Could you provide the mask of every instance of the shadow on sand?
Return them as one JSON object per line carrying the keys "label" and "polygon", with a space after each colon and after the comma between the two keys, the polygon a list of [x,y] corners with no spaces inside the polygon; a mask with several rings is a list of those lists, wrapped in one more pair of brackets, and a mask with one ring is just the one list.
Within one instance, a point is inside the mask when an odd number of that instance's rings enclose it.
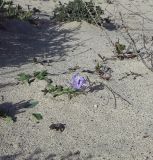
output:
{"label": "shadow on sand", "polygon": [[58,57],[58,61],[63,60],[63,56],[65,55],[67,50],[72,48],[75,47],[68,42],[73,42],[78,39],[73,39],[74,32],[78,30],[81,27],[79,26],[72,30],[66,29],[61,29],[60,26],[51,21],[41,19],[38,26],[34,26],[26,22],[21,21],[17,20],[10,20],[6,21],[3,25],[3,29],[0,29],[0,67],[20,66],[29,62],[35,57],[43,57],[45,53],[48,58],[52,58],[56,56]]}
{"label": "shadow on sand", "polygon": [[14,103],[9,102],[5,102],[1,104],[0,105],[0,117],[5,118],[7,116],[12,117],[10,118],[14,121],[12,122],[16,122],[17,118],[16,115],[22,113],[26,111],[25,109],[31,108],[30,107],[31,104],[30,103],[31,100],[27,101],[23,101],[25,100],[22,101],[18,103],[12,104]]}
{"label": "shadow on sand", "polygon": [[[63,155],[57,155],[53,153],[50,154],[45,157],[43,157],[43,159],[46,160],[57,160],[55,159],[62,160],[83,160],[81,159],[85,160],[89,160],[93,158],[94,157],[90,154],[84,157],[81,156],[81,152],[79,151],[77,151],[73,152],[69,151],[67,154]],[[42,150],[38,148],[39,149],[37,149],[32,153],[28,156],[22,159],[25,160],[40,160],[42,157],[41,158],[41,154],[43,154],[43,151]],[[0,160],[15,160],[19,158],[20,159],[21,157],[19,156],[22,156],[22,153],[18,153],[20,154],[16,154],[10,155],[0,156]]]}

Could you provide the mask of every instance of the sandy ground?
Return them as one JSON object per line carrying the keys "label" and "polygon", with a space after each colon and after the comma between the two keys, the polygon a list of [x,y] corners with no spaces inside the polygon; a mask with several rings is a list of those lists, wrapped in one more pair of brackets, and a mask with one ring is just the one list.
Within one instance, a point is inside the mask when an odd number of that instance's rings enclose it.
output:
{"label": "sandy ground", "polygon": [[[5,97],[0,100],[0,107],[8,107],[17,118],[16,123],[9,123],[0,118],[0,160],[86,160],[90,159],[97,160],[153,160],[153,118],[153,73],[147,69],[139,59],[122,60],[111,60],[106,63],[113,71],[111,80],[107,82],[99,78],[99,76],[86,73],[81,73],[82,70],[87,69],[94,70],[97,60],[100,61],[98,54],[108,57],[114,56],[113,49],[110,43],[107,39],[105,32],[95,26],[85,23],[73,22],[61,25],[57,25],[44,19],[38,28],[25,23],[23,28],[21,23],[13,27],[18,22],[14,21],[7,24],[8,27],[6,31],[0,30],[0,96]],[[17,81],[16,79],[17,75],[22,72],[31,73],[35,71],[47,69],[51,77],[56,84],[68,85],[71,78],[74,73],[67,73],[68,69],[77,65],[81,67],[77,72],[89,77],[91,81],[104,82],[132,104],[130,105],[119,97],[117,97],[117,107],[114,106],[114,98],[112,94],[106,87],[102,87],[91,92],[86,95],[81,95],[70,100],[65,96],[53,98],[49,95],[44,96],[41,90],[45,88],[47,82],[41,81],[35,81],[30,86],[26,84],[22,84],[16,85]],[[138,35],[144,32],[149,39],[152,35],[153,21],[152,14],[153,0],[139,1],[131,0],[124,0],[116,1],[112,4],[103,3],[99,1],[95,1],[105,9],[106,15],[111,15],[117,24],[121,25],[119,14],[121,12],[130,31],[134,37],[140,39]],[[49,1],[27,0],[13,0],[25,7],[29,4],[37,7],[46,14],[52,15],[52,11],[58,2]],[[120,41],[127,43],[124,38],[126,35],[122,29],[114,30],[110,28],[106,30],[113,42]],[[32,63],[33,57],[43,57],[45,54],[51,61],[50,66]],[[66,128],[62,133],[49,129],[50,124],[59,122],[66,124]],[[24,103],[32,98],[40,103],[34,108],[28,109],[24,107]],[[134,79],[130,76],[122,80],[118,80],[131,71],[143,75]],[[40,112],[44,117],[38,124],[31,114],[36,112]]]}

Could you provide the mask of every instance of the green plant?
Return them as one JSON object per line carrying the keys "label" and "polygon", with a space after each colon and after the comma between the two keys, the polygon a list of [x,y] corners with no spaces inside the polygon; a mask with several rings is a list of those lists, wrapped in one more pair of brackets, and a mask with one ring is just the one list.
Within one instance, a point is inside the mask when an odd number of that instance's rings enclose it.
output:
{"label": "green plant", "polygon": [[48,71],[44,70],[42,71],[35,71],[33,74],[33,75],[28,74],[24,73],[22,73],[18,74],[18,78],[17,79],[22,82],[27,82],[29,84],[34,81],[36,80],[34,79],[42,80],[46,80],[48,82],[52,82],[52,80],[47,78],[48,73],[46,72]]}
{"label": "green plant", "polygon": [[39,113],[34,113],[32,114],[38,121],[43,119],[43,116]]}
{"label": "green plant", "polygon": [[39,102],[32,99],[26,102],[28,103],[25,103],[24,108],[32,108],[36,107],[39,103]]}
{"label": "green plant", "polygon": [[100,65],[98,62],[97,65],[95,67],[95,71],[100,77],[101,78],[107,80],[109,80],[111,77],[111,72],[112,72],[111,68],[105,65]]}
{"label": "green plant", "polygon": [[122,44],[121,44],[118,42],[115,43],[115,48],[118,55],[123,54],[123,52],[126,48],[126,46]]}
{"label": "green plant", "polygon": [[16,18],[22,20],[27,20],[31,19],[33,12],[33,10],[24,11],[22,7],[19,5],[15,5],[14,6],[13,1],[8,1],[0,0],[0,16],[6,18]]}
{"label": "green plant", "polygon": [[[48,73],[47,70],[42,70],[44,71],[35,71],[32,76],[31,74],[21,73],[19,74],[17,79],[22,82],[27,82],[29,84],[37,79],[40,80],[44,80],[48,83],[47,87],[43,90],[41,91],[45,94],[50,93],[55,97],[65,94],[67,94],[68,95],[70,99],[74,96],[76,96],[80,94],[85,94],[85,90],[82,90],[82,88],[86,83],[86,79],[85,81],[84,77],[79,76],[78,74],[74,75],[72,79],[73,81],[71,85],[71,87],[64,87],[60,85],[52,85],[53,81],[47,77]],[[36,101],[31,101],[33,100],[29,101],[28,102],[25,107],[27,108],[30,107],[34,107],[39,103]]]}
{"label": "green plant", "polygon": [[99,72],[102,66],[103,65],[98,64],[100,63],[98,62],[95,67],[95,71],[98,72]]}
{"label": "green plant", "polygon": [[47,74],[48,76],[47,70],[42,70],[44,71],[37,71],[33,73],[35,74],[33,74],[35,78],[40,79],[38,80],[42,80],[46,79]]}
{"label": "green plant", "polygon": [[76,90],[72,88],[66,87],[64,88],[63,86],[59,85],[48,84],[48,86],[43,90],[41,91],[45,93],[44,94],[50,93],[54,96],[53,97],[61,96],[59,95],[67,94],[68,95],[70,99],[74,96],[76,96],[82,93],[84,93],[78,90]]}
{"label": "green plant", "polygon": [[32,77],[30,74],[23,73],[19,73],[21,74],[18,74],[18,78],[17,79],[22,82],[24,83],[25,82],[30,83],[32,81],[30,81]]}
{"label": "green plant", "polygon": [[134,53],[136,52],[127,51],[129,50],[125,48],[127,47],[123,44],[119,43],[119,41],[115,43],[115,50],[117,54],[117,58],[121,59],[122,60],[126,58],[127,59],[129,59],[134,58],[138,56],[138,55]]}
{"label": "green plant", "polygon": [[95,21],[99,23],[101,23],[101,18],[100,16],[105,13],[104,12],[99,6],[95,6],[95,5],[92,1],[88,2],[84,2],[81,0],[73,0],[75,1],[71,1],[67,4],[63,4],[60,2],[58,7],[54,10],[54,16],[57,21],[65,22],[78,21],[80,21],[79,22],[83,20],[89,22],[87,23],[95,24]]}

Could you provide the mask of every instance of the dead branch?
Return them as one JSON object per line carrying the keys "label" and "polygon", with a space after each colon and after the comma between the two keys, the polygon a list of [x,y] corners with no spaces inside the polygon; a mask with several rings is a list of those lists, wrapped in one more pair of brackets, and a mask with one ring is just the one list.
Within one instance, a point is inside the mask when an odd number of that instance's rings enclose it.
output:
{"label": "dead branch", "polygon": [[116,95],[124,101],[128,103],[130,105],[132,105],[132,103],[128,101],[128,100],[123,97],[118,93],[112,89],[112,88],[107,85],[103,83],[102,83],[112,94],[114,98],[115,104],[115,110],[117,106],[117,104]]}
{"label": "dead branch", "polygon": [[153,59],[152,61],[153,56],[151,56],[151,67],[148,66],[141,54],[141,52],[140,54],[137,48],[135,40],[133,38],[129,32],[128,28],[126,27],[121,13],[120,11],[119,14],[121,18],[122,23],[122,27],[124,28],[127,35],[131,41],[132,43],[132,47],[135,54],[140,57],[141,60],[146,67],[148,69],[153,72],[153,64],[152,66]]}

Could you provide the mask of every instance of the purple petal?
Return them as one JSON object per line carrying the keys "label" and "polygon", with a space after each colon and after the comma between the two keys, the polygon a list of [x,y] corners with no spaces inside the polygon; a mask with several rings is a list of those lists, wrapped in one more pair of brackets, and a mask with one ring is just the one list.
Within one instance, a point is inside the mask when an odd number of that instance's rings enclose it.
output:
{"label": "purple petal", "polygon": [[75,89],[82,89],[82,87],[86,86],[86,79],[83,77],[79,76],[78,72],[77,74],[73,75],[71,82],[71,86]]}

